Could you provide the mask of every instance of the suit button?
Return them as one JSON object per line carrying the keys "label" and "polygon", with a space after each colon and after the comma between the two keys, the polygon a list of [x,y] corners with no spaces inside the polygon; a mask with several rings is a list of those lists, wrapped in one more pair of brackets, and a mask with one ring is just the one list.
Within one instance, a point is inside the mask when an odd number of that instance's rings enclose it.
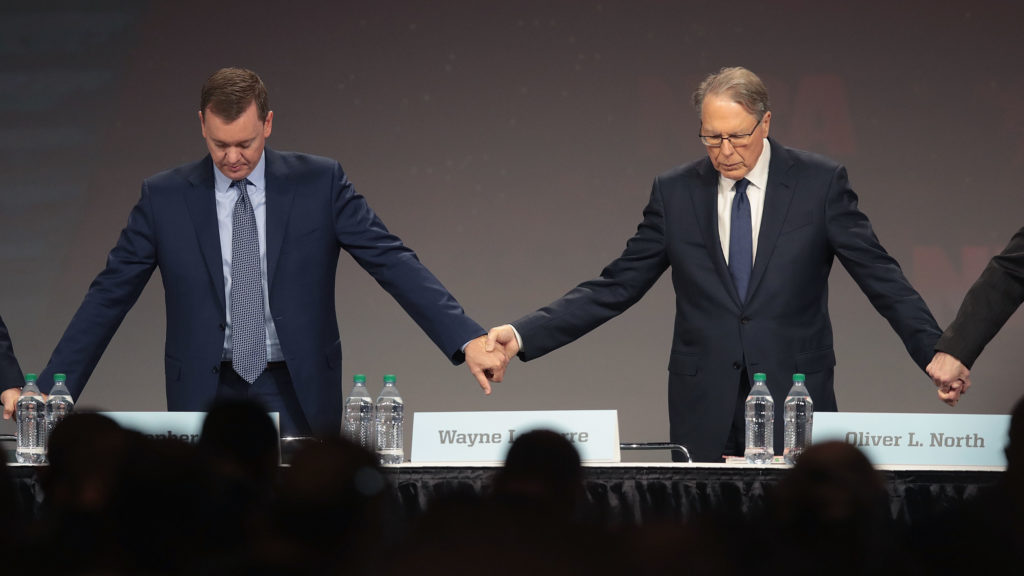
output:
{"label": "suit button", "polygon": [[732,367],[736,370],[737,370],[741,369],[742,365],[740,362],[734,362],[732,365]]}
{"label": "suit button", "polygon": [[745,325],[749,323],[750,322],[750,318],[748,317],[745,317],[741,318],[741,324]]}
{"label": "suit button", "polygon": [[212,373],[214,374],[218,374],[219,372],[219,366],[214,366],[212,369]]}
{"label": "suit button", "polygon": [[226,329],[226,324],[222,322],[223,323],[219,323],[218,327],[220,331],[224,332]]}

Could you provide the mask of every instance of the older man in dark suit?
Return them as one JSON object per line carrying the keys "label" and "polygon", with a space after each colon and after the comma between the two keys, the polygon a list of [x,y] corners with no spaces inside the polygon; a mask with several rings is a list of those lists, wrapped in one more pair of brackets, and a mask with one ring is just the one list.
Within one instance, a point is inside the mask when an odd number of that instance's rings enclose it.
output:
{"label": "older man in dark suit", "polygon": [[[783,403],[794,372],[806,373],[806,384],[817,410],[835,411],[833,338],[828,308],[828,276],[837,257],[879,312],[889,321],[915,362],[924,369],[940,331],[929,309],[876,237],[867,216],[860,211],[844,167],[824,157],[786,147],[768,137],[772,117],[766,88],[757,76],[743,68],[727,68],[706,78],[693,97],[701,123],[698,135],[708,156],[657,177],[642,221],[620,257],[608,265],[598,278],[579,285],[560,299],[510,324],[490,330],[489,340],[512,347],[524,361],[538,357],[572,341],[626,310],[646,293],[666,269],[670,269],[676,296],[675,328],[671,344],[668,391],[671,441],[688,445],[695,459],[710,460],[743,453],[743,404],[755,372],[765,372],[776,407],[776,422],[782,422]],[[782,426],[776,426],[775,450],[782,449]]]}

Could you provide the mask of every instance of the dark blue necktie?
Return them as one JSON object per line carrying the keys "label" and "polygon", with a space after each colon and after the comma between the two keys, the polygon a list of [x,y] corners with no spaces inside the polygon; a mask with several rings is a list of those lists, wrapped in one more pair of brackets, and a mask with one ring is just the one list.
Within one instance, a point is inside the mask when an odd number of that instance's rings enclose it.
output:
{"label": "dark blue necktie", "polygon": [[249,383],[254,382],[265,369],[267,364],[266,339],[259,240],[254,212],[246,188],[247,180],[240,180],[232,183],[240,192],[233,211],[230,307],[232,331],[232,366],[236,373]]}
{"label": "dark blue necktie", "polygon": [[731,226],[729,252],[729,269],[741,302],[745,302],[752,269],[753,258],[751,212],[749,200],[745,192],[750,181],[744,178],[736,182],[731,214]]}

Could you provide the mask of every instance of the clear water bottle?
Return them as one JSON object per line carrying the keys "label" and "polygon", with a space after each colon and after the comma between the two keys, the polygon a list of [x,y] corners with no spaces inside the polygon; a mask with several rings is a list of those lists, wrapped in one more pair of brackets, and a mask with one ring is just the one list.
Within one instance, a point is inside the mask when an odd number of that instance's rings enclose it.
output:
{"label": "clear water bottle", "polygon": [[17,436],[16,458],[19,463],[26,464],[41,464],[46,462],[45,453],[46,428],[45,405],[40,391],[36,384],[37,374],[26,374],[25,383],[20,397],[16,404]]}
{"label": "clear water bottle", "polygon": [[374,406],[365,384],[365,375],[359,374],[353,376],[353,386],[351,391],[344,401],[344,405],[342,431],[344,435],[365,449],[372,450],[371,439],[374,417]]}
{"label": "clear water bottle", "polygon": [[766,385],[766,374],[757,372],[754,376],[754,384],[745,402],[745,448],[744,455],[747,462],[754,464],[770,464],[774,455],[774,402]]}
{"label": "clear water bottle", "polygon": [[72,411],[74,404],[71,394],[66,386],[66,374],[59,373],[54,375],[54,385],[50,392],[45,404],[45,410],[47,430],[47,440],[54,427],[58,424]]}
{"label": "clear water bottle", "polygon": [[784,419],[785,423],[784,434],[785,439],[784,460],[789,464],[794,464],[803,452],[812,443],[813,411],[813,402],[805,386],[805,374],[793,374],[793,385],[784,403]]}
{"label": "clear water bottle", "polygon": [[375,416],[376,449],[380,463],[387,465],[401,464],[404,458],[404,436],[403,429],[404,403],[395,385],[396,379],[394,375],[384,375],[384,387],[376,401]]}

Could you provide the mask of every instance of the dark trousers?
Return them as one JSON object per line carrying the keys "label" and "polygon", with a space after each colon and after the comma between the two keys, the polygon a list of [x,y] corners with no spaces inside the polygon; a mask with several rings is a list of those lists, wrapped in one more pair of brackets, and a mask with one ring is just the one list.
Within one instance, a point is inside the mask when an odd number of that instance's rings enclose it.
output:
{"label": "dark trousers", "polygon": [[280,420],[280,432],[282,437],[299,436],[311,436],[312,432],[293,388],[290,374],[284,362],[269,362],[267,368],[251,385],[243,379],[232,369],[230,362],[224,362],[221,366],[217,395],[217,399],[247,399],[256,401],[263,405],[268,412],[278,412]]}
{"label": "dark trousers", "polygon": [[730,432],[726,445],[723,451],[723,456],[743,456],[745,449],[745,401],[752,387],[746,367],[740,372],[740,379]]}

